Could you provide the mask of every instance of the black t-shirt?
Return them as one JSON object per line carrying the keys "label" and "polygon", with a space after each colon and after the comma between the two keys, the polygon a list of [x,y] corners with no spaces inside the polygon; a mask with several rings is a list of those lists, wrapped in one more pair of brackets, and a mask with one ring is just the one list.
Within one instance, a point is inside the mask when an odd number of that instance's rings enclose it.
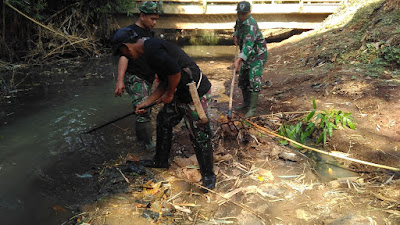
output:
{"label": "black t-shirt", "polygon": [[[144,41],[144,56],[151,69],[155,71],[161,81],[168,82],[168,76],[181,72],[181,79],[177,87],[175,95],[180,102],[187,103],[192,101],[188,88],[186,84],[192,81],[189,75],[183,71],[183,68],[189,68],[192,73],[193,79],[197,84],[200,78],[200,69],[192,59],[179,47],[161,39],[154,38]],[[201,82],[198,91],[199,96],[202,96],[208,92],[211,87],[211,84],[206,76],[202,75]]]}
{"label": "black t-shirt", "polygon": [[[155,75],[154,71],[150,69],[145,60],[144,57],[139,57],[137,60],[129,59],[128,64],[127,72],[136,75],[141,78],[149,82],[150,83],[152,83],[155,77]],[[154,32],[150,31],[152,30],[142,28],[135,24],[131,24],[133,25],[127,26],[136,32],[140,38],[146,40],[154,37]]]}

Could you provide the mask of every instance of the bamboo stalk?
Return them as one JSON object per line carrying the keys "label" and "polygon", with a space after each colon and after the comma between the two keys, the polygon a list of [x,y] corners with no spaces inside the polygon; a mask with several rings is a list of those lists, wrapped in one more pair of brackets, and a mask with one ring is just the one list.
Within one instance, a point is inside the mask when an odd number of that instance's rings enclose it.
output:
{"label": "bamboo stalk", "polygon": [[324,151],[314,148],[304,145],[293,140],[275,133],[268,130],[246,119],[245,121],[257,128],[273,136],[278,137],[285,140],[309,150],[310,150],[323,154],[342,159],[348,160],[354,162],[379,168],[381,168],[394,171],[400,171],[400,168],[390,167],[391,166],[382,165],[365,161],[352,158],[346,156],[336,155],[329,152]]}

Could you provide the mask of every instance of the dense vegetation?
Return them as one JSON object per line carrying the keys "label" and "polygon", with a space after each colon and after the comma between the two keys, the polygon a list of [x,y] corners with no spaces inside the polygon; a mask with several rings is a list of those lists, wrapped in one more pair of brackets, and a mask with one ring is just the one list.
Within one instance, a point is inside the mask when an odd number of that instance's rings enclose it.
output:
{"label": "dense vegetation", "polygon": [[385,75],[394,79],[400,75],[400,1],[396,0],[349,0],[347,4],[342,6],[339,11],[328,18],[320,29],[314,31],[314,33],[324,34],[321,36],[316,34],[310,41],[315,43],[315,49],[312,49],[315,61],[313,62],[314,66],[323,63],[331,63],[336,65],[351,66],[356,66],[359,72],[364,72],[368,77],[375,78]]}
{"label": "dense vegetation", "polygon": [[115,31],[114,13],[126,12],[133,6],[132,1],[126,0],[62,0],[58,1],[38,0],[4,0],[2,6],[2,27],[0,35],[0,65],[17,62],[40,63],[52,59],[64,58],[80,56],[88,56],[90,57],[101,54],[104,46],[110,37],[111,33]]}

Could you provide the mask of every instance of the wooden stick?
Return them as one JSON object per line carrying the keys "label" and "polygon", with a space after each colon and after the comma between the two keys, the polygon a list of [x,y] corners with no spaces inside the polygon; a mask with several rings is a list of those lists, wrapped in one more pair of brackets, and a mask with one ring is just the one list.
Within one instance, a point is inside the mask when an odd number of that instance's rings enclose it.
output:
{"label": "wooden stick", "polygon": [[343,159],[358,163],[375,167],[380,168],[386,169],[394,171],[400,171],[400,168],[397,168],[378,164],[360,160],[351,158],[346,156],[336,155],[329,152],[324,151],[314,148],[304,145],[286,137],[280,135],[273,132],[269,131],[263,127],[260,126],[246,119],[245,121],[257,128],[271,135],[288,141],[292,143],[300,146],[306,149],[308,149],[316,152],[334,157]]}
{"label": "wooden stick", "polygon": [[128,184],[130,184],[130,181],[129,180],[122,172],[117,166],[116,168],[118,172],[119,170],[119,172]]}
{"label": "wooden stick", "polygon": [[[232,107],[233,95],[235,82],[236,72],[234,65],[233,67],[233,76],[231,81],[231,85],[229,99],[228,116],[229,119],[233,118],[232,117]],[[238,49],[238,45],[236,45],[234,60],[234,64],[236,60],[236,56]]]}

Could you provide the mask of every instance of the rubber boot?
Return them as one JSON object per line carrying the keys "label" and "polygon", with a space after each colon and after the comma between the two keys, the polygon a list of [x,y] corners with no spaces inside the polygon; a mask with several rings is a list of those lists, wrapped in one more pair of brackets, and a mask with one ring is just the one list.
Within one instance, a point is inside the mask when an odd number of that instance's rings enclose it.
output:
{"label": "rubber boot", "polygon": [[200,168],[200,172],[202,176],[202,186],[206,187],[206,189],[202,188],[201,190],[204,194],[208,192],[207,188],[208,189],[215,189],[216,177],[213,171],[213,151],[210,138],[208,140],[202,143],[198,142],[199,141],[194,141],[194,148],[197,160],[199,164]]}
{"label": "rubber boot", "polygon": [[168,161],[170,153],[172,136],[172,131],[170,132],[161,132],[159,128],[157,126],[157,138],[156,149],[156,153],[153,159],[154,160],[140,160],[140,164],[146,167],[157,168],[169,168],[169,164]]}
{"label": "rubber boot", "polygon": [[140,160],[140,164],[146,167],[159,168],[169,168],[169,164],[168,159],[169,161],[170,152],[172,144],[172,134],[173,136],[172,130],[175,125],[179,123],[182,118],[182,115],[172,113],[168,111],[173,111],[173,107],[169,107],[164,106],[158,114],[157,116],[156,141],[156,153],[153,160]]}
{"label": "rubber boot", "polygon": [[246,89],[242,89],[243,103],[234,109],[239,110],[241,110],[247,108],[249,106],[250,102],[249,99],[250,101],[250,91],[249,93]]}
{"label": "rubber boot", "polygon": [[136,136],[139,143],[143,144],[146,149],[151,149],[155,147],[155,145],[153,141],[152,140],[152,134],[153,132],[152,125],[150,121],[146,122],[136,122]]}
{"label": "rubber boot", "polygon": [[256,110],[257,101],[258,101],[259,92],[251,92],[250,95],[250,103],[248,112],[246,113],[244,117],[247,118],[251,117],[255,114]]}

